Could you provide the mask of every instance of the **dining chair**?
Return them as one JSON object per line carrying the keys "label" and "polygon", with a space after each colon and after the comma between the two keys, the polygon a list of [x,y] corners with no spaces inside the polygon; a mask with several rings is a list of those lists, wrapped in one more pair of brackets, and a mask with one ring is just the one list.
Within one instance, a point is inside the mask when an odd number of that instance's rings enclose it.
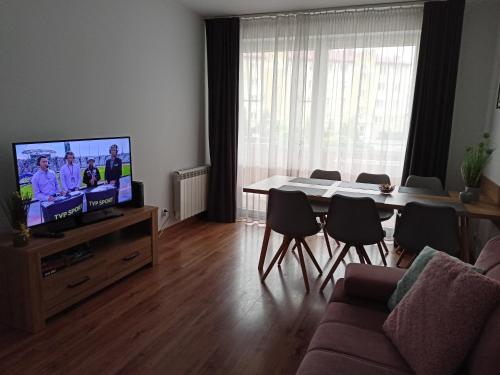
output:
{"label": "dining chair", "polygon": [[280,266],[291,242],[294,241],[297,246],[298,254],[305,285],[306,291],[309,292],[309,283],[302,250],[302,245],[321,276],[322,270],[304,238],[315,235],[321,230],[321,226],[317,221],[306,194],[300,191],[286,191],[275,189],[270,189],[267,210],[267,225],[274,231],[283,235],[283,241],[281,245],[261,279],[263,283],[277,260]]}
{"label": "dining chair", "polygon": [[[367,183],[380,185],[383,184],[391,184],[390,177],[386,174],[380,174],[360,173],[357,178],[355,182],[362,183]],[[394,214],[394,209],[389,209],[379,208],[378,211],[379,216],[379,220],[383,222],[391,219]],[[385,242],[385,241],[381,241],[387,255],[389,251]]]}
{"label": "dining chair", "polygon": [[327,216],[326,229],[329,235],[345,243],[345,244],[329,272],[320,289],[321,292],[326,286],[340,263],[344,259],[351,247],[355,247],[360,262],[371,264],[371,261],[364,247],[367,245],[377,244],[378,249],[384,265],[387,265],[384,252],[381,243],[385,236],[374,200],[368,197],[350,197],[337,194],[333,194]]}
{"label": "dining chair", "polygon": [[[413,175],[409,175],[405,182],[405,187],[417,188],[426,189],[437,191],[444,191],[443,186],[440,179],[437,177],[428,177]],[[398,213],[396,215],[395,226],[395,230],[399,224],[401,214],[401,210],[398,210]],[[397,253],[401,254],[401,248],[398,249],[398,245],[396,240],[394,240],[394,248],[397,249]]]}
{"label": "dining chair", "polygon": [[440,179],[437,177],[426,177],[414,175],[409,175],[405,183],[405,186],[408,187],[428,189],[432,190],[441,191],[443,190],[443,186]]}
{"label": "dining chair", "polygon": [[[341,181],[341,175],[339,171],[335,171],[316,169],[311,173],[310,178],[321,179],[335,181]],[[323,225],[326,223],[326,218],[329,208],[329,202],[323,202],[311,201],[311,205],[314,213],[318,218]],[[323,227],[323,231],[325,240],[330,258],[333,256],[330,244],[327,233],[325,228]],[[336,242],[337,246],[341,246],[338,240],[334,239]]]}
{"label": "dining chair", "polygon": [[422,251],[425,246],[429,246],[437,250],[443,251],[453,256],[459,256],[460,252],[460,240],[458,224],[458,218],[455,209],[451,207],[420,203],[418,202],[409,202],[404,207],[398,220],[398,224],[395,229],[394,238],[398,245],[398,251],[400,251],[400,256],[396,264],[399,267],[404,255],[408,253],[412,254],[411,264],[414,258]]}

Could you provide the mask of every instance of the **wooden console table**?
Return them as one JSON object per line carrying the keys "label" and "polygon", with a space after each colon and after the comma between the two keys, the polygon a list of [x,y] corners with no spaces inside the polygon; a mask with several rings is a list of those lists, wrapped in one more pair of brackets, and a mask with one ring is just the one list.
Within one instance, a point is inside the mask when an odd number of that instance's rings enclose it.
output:
{"label": "wooden console table", "polygon": [[[156,265],[158,258],[158,220],[156,207],[145,206],[141,208],[119,208],[123,216],[66,231],[64,237],[59,239],[43,238],[33,238],[27,247],[13,248],[10,235],[0,235],[0,323],[31,332],[37,332],[44,328],[47,319],[146,265]],[[79,245],[84,245],[91,251],[92,256],[78,263],[64,267],[53,274],[43,277],[42,272],[42,262],[46,257],[60,254]]]}

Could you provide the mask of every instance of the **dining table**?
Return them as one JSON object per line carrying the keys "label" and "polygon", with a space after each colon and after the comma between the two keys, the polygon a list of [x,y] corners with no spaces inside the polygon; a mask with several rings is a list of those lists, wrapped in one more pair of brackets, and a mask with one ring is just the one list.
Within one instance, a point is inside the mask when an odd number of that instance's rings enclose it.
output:
{"label": "dining table", "polygon": [[[334,194],[339,194],[356,197],[369,197],[373,199],[377,207],[397,210],[401,210],[408,202],[417,202],[434,205],[451,207],[455,209],[459,223],[461,247],[461,260],[470,263],[473,259],[472,249],[470,237],[470,220],[474,218],[487,219],[500,223],[500,206],[496,205],[493,201],[482,195],[479,201],[466,204],[461,202],[458,192],[454,191],[434,190],[396,186],[390,194],[383,194],[380,190],[378,185],[343,181],[324,180],[276,175],[248,185],[243,188],[243,192],[256,194],[267,195],[271,189],[292,190],[299,190],[304,192],[311,201],[328,202]],[[258,270],[262,272],[271,233],[270,225],[266,224],[258,266]]]}

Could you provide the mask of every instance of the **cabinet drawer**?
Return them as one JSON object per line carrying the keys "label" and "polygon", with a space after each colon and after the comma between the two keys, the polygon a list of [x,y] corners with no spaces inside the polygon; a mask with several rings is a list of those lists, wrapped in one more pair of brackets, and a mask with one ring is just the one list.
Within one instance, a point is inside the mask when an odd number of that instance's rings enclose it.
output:
{"label": "cabinet drawer", "polygon": [[69,267],[62,271],[46,278],[42,279],[42,297],[46,311],[57,305],[69,300],[88,289],[97,285],[107,278],[104,264],[97,259],[91,259],[91,260],[83,262],[75,266]]}
{"label": "cabinet drawer", "polygon": [[145,238],[124,246],[109,253],[106,261],[107,265],[107,277],[110,278],[124,271],[129,271],[134,268],[141,266],[152,260],[151,247],[151,241],[149,238]]}

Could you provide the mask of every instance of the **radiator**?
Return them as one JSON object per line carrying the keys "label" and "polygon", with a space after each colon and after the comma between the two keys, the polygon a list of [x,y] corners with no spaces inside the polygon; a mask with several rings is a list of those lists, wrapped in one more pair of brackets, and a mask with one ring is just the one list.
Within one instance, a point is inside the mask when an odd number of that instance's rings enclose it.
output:
{"label": "radiator", "polygon": [[202,166],[193,168],[181,170],[174,172],[174,203],[175,217],[179,220],[183,220],[200,213],[206,210],[206,206],[208,186],[209,166]]}

